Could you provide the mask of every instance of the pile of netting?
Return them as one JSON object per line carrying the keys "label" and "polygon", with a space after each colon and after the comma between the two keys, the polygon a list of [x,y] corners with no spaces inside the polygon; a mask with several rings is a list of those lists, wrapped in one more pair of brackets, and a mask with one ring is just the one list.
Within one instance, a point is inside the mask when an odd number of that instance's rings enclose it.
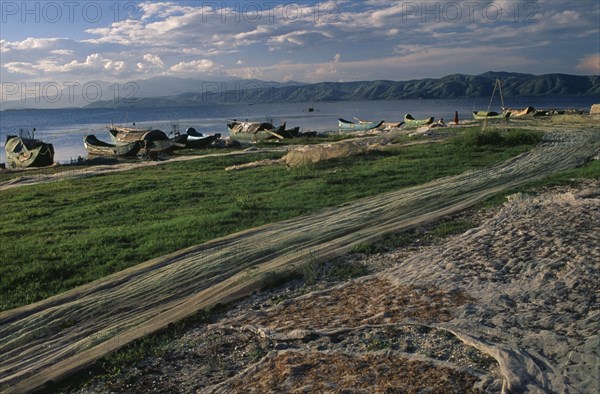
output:
{"label": "pile of netting", "polygon": [[293,168],[308,164],[334,159],[354,156],[367,153],[373,150],[378,150],[391,143],[389,139],[382,137],[375,137],[371,138],[365,138],[320,145],[309,145],[297,147],[290,151],[287,155],[283,157],[285,164],[288,168]]}
{"label": "pile of netting", "polygon": [[376,137],[355,139],[326,144],[297,146],[292,148],[285,156],[280,159],[274,160],[263,160],[227,167],[225,171],[237,171],[264,166],[271,165],[285,164],[287,168],[296,168],[305,165],[333,159],[349,157],[368,153],[371,151],[379,150],[392,143],[391,139],[378,136]]}

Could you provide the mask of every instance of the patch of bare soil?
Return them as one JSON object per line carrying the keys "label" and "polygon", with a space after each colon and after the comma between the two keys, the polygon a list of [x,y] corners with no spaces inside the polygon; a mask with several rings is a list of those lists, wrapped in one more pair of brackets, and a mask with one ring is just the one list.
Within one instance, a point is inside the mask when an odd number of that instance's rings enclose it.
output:
{"label": "patch of bare soil", "polygon": [[386,279],[373,277],[363,280],[358,280],[330,290],[314,293],[307,296],[282,302],[268,312],[257,312],[242,317],[238,324],[259,326],[272,330],[283,331],[309,329],[318,330],[329,330],[344,327],[354,327],[369,324],[387,324],[405,321],[409,319],[426,323],[446,321],[452,319],[450,310],[469,301],[470,297],[460,291],[449,292],[432,287],[425,288],[395,284]]}
{"label": "patch of bare soil", "polygon": [[482,392],[473,387],[478,378],[470,374],[450,367],[435,365],[429,362],[410,360],[393,352],[370,353],[357,355],[341,353],[329,353],[317,352],[307,353],[292,351],[271,354],[257,366],[214,390],[207,391],[217,393],[265,393],[269,392],[304,393],[339,392],[366,393],[420,393],[424,390],[433,393],[477,393]]}

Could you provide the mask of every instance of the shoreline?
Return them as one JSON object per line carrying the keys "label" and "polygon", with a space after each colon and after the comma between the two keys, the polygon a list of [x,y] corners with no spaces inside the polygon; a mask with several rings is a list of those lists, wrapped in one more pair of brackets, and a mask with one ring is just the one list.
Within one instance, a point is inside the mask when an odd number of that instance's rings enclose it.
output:
{"label": "shoreline", "polygon": [[[300,126],[304,131],[314,130],[320,132],[328,130],[337,130],[337,121],[338,117],[369,119],[374,121],[401,122],[407,112],[418,118],[434,116],[436,121],[443,117],[448,124],[453,118],[454,111],[459,110],[461,120],[472,120],[472,111],[487,108],[488,98],[476,106],[470,99],[428,99],[421,100],[348,101],[311,103],[316,109],[313,113],[304,112],[308,103],[276,103],[258,104],[254,106],[242,105],[209,106],[210,110],[199,113],[199,109],[195,107],[179,109],[175,107],[154,109],[150,108],[110,110],[100,110],[87,116],[76,115],[76,110],[59,110],[66,113],[60,116],[53,116],[35,111],[34,115],[24,123],[21,112],[8,112],[9,116],[3,117],[0,127],[3,136],[10,134],[17,134],[20,128],[28,130],[36,126],[38,136],[47,142],[54,143],[59,163],[67,163],[87,156],[82,141],[87,134],[94,134],[101,140],[109,141],[106,125],[112,123],[120,125],[130,124],[135,121],[138,126],[158,128],[168,133],[172,130],[172,125],[178,125],[181,131],[188,127],[194,127],[200,132],[207,134],[221,133],[224,137],[228,133],[226,125],[229,119],[247,119],[261,121],[268,119],[275,124],[280,124],[286,121],[290,127]],[[594,97],[552,97],[523,98],[523,106],[534,104],[539,108],[563,108],[582,107],[588,113]],[[3,137],[0,141],[0,162],[4,154]],[[583,100],[580,106],[572,100]],[[518,106],[518,103],[506,103],[510,106]]]}

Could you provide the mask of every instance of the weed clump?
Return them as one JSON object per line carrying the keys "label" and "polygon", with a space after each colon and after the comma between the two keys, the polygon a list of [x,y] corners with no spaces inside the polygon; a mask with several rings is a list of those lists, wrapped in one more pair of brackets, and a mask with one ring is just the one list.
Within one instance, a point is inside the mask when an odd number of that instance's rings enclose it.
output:
{"label": "weed clump", "polygon": [[477,128],[473,128],[468,130],[464,133],[456,137],[459,143],[464,146],[471,147],[492,146],[505,147],[509,147],[525,145],[534,145],[540,142],[543,137],[543,133],[538,131],[519,129],[510,129],[506,130],[492,129],[485,130]]}

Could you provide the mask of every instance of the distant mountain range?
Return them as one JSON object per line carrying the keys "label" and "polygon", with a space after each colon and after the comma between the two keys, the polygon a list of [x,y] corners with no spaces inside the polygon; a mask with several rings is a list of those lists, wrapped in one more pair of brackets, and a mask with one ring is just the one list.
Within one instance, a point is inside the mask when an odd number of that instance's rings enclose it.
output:
{"label": "distant mountain range", "polygon": [[[535,75],[504,72],[488,72],[477,76],[460,74],[449,75],[438,79],[432,78],[397,82],[385,80],[350,82],[327,82],[310,84],[298,82],[279,83],[254,80],[231,79],[220,82],[186,78],[160,77],[123,83],[92,82],[90,86],[80,86],[81,90],[86,91],[87,95],[75,93],[76,101],[54,101],[42,99],[35,103],[16,101],[2,103],[2,109],[26,108],[48,108],[71,107],[102,108],[128,107],[149,108],[179,106],[196,106],[208,104],[264,103],[279,102],[305,102],[414,99],[446,99],[480,97],[488,97],[492,95],[495,81],[498,77],[502,82],[503,93],[505,97],[559,96],[600,96],[600,76],[581,76],[562,74]],[[97,90],[102,92],[101,97],[95,99]]]}
{"label": "distant mountain range", "polygon": [[449,75],[439,79],[424,79],[398,82],[385,80],[353,82],[328,82],[309,84],[295,82],[284,84],[256,81],[239,80],[221,84],[212,82],[199,83],[199,88],[182,94],[172,95],[164,95],[160,97],[142,97],[123,100],[119,102],[107,101],[93,103],[87,106],[97,108],[118,107],[149,107],[194,106],[209,104],[258,103],[281,102],[311,102],[334,101],[422,99],[448,99],[470,97],[486,97],[492,95],[496,78],[501,78],[504,97],[561,96],[600,96],[600,76],[581,76],[562,74],[534,75],[503,72],[488,72],[477,76],[458,74]]}

